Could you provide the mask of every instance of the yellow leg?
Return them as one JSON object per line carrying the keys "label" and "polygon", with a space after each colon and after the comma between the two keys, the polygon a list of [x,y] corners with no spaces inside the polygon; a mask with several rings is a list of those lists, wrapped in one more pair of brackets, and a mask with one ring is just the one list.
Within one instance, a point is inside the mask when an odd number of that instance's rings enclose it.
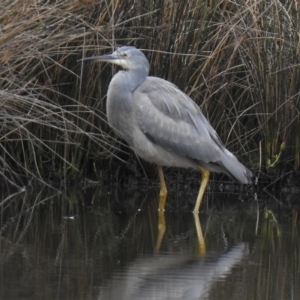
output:
{"label": "yellow leg", "polygon": [[164,211],[160,210],[158,213],[158,234],[154,251],[156,253],[160,252],[159,251],[161,246],[162,240],[164,236],[166,228],[165,217]]}
{"label": "yellow leg", "polygon": [[158,171],[160,183],[160,192],[159,196],[160,196],[159,206],[159,210],[164,210],[167,196],[167,190],[164,178],[164,176],[163,172],[162,167],[158,166]]}
{"label": "yellow leg", "polygon": [[200,221],[199,216],[198,214],[194,214],[194,218],[197,235],[198,241],[198,253],[196,253],[200,256],[203,256],[206,252],[206,246],[202,230]]}
{"label": "yellow leg", "polygon": [[202,179],[199,192],[198,195],[195,207],[193,212],[198,214],[200,206],[205,190],[209,180],[210,172],[204,168],[199,166],[199,170],[200,170],[202,175]]}

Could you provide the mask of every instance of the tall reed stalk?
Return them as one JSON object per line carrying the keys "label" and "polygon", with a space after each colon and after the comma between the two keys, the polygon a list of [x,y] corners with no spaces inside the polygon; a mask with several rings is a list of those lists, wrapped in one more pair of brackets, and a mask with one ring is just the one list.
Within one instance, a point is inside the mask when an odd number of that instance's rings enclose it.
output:
{"label": "tall reed stalk", "polygon": [[79,178],[94,170],[91,166],[96,164],[98,170],[103,168],[103,160],[119,155],[120,146],[105,121],[105,98],[109,80],[115,71],[107,66],[96,64],[84,65],[76,62],[79,58],[108,52],[118,45],[134,45],[144,50],[150,62],[151,74],[174,82],[198,103],[229,149],[236,153],[239,158],[255,170],[259,167],[274,167],[296,169],[300,166],[299,70],[300,28],[299,6],[295,0],[238,1],[200,0],[182,1],[178,0],[134,1],[64,1],[16,0],[0,5],[0,117],[1,126],[0,151],[1,177],[12,184],[22,186],[24,178],[41,180],[54,179]]}

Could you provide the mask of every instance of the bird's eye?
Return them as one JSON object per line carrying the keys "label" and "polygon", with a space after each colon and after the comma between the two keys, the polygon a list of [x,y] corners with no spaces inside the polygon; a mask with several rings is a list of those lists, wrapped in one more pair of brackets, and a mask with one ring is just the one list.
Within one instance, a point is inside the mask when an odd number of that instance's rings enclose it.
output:
{"label": "bird's eye", "polygon": [[128,54],[127,53],[123,53],[122,56],[124,57],[128,57]]}

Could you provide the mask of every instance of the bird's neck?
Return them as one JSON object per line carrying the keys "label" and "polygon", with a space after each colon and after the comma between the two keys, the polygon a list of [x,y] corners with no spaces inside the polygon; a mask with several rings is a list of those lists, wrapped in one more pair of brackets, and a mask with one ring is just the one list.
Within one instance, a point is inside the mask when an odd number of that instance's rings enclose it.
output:
{"label": "bird's neck", "polygon": [[107,102],[107,115],[109,124],[111,125],[119,136],[124,139],[130,144],[132,139],[131,133],[134,132],[133,117],[132,118],[133,108],[133,93],[136,88],[145,81],[148,73],[144,72],[139,72],[136,70],[130,70],[128,71],[119,71],[113,78],[110,83],[108,91]]}
{"label": "bird's neck", "polygon": [[108,114],[113,113],[116,107],[120,111],[124,112],[127,111],[131,111],[132,107],[132,93],[138,86],[144,82],[147,77],[148,73],[144,71],[140,70],[130,70],[126,71],[119,71],[112,79],[109,86],[108,93],[108,99],[107,103],[108,117],[114,118],[114,116]]}
{"label": "bird's neck", "polygon": [[132,92],[139,86],[139,85],[143,83],[148,75],[148,74],[149,73],[142,69],[133,69],[135,70],[131,70],[125,71],[126,83],[124,82],[131,93]]}

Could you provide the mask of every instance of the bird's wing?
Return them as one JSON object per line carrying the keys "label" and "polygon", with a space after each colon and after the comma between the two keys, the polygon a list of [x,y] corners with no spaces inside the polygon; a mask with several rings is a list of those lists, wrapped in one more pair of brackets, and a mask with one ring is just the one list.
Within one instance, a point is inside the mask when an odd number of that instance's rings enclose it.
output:
{"label": "bird's wing", "polygon": [[181,155],[205,162],[218,162],[221,158],[221,152],[225,149],[218,135],[203,115],[197,105],[190,98],[171,83],[162,79],[155,77],[148,77],[133,93],[133,97],[135,117],[139,126],[144,133],[152,142],[156,143],[169,150]]}

